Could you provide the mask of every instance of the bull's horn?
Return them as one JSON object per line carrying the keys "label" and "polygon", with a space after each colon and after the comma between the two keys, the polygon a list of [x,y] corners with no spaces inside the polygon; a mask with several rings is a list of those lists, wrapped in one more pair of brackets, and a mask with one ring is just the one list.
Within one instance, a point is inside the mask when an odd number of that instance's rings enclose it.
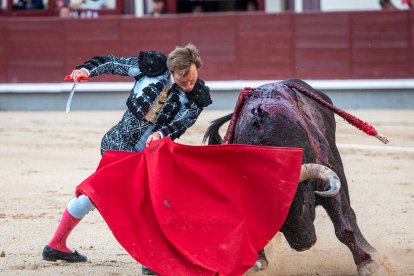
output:
{"label": "bull's horn", "polygon": [[338,194],[341,187],[341,183],[340,180],[334,171],[327,167],[319,164],[303,164],[301,167],[301,172],[299,182],[301,182],[310,179],[320,179],[328,182],[330,186],[329,190],[325,191],[315,191],[315,193],[321,196],[328,197],[332,197]]}

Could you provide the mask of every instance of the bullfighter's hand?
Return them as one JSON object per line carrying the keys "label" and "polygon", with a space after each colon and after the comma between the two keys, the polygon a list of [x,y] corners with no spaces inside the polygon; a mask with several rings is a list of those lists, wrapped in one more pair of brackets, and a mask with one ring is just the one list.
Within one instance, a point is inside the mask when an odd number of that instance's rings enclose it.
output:
{"label": "bullfighter's hand", "polygon": [[146,146],[150,146],[148,145],[153,141],[159,140],[161,139],[161,135],[157,132],[156,132],[152,134],[148,137],[148,138],[146,142]]}
{"label": "bullfighter's hand", "polygon": [[74,69],[70,75],[70,77],[74,79],[75,81],[79,79],[80,78],[89,78],[89,72],[86,70],[82,69],[78,70],[76,69],[75,71]]}

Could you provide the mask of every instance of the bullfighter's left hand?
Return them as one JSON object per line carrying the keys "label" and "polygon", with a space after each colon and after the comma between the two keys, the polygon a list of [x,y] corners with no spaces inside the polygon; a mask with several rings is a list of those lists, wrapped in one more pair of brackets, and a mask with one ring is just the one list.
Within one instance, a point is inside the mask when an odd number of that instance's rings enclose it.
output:
{"label": "bullfighter's left hand", "polygon": [[160,140],[162,138],[160,134],[161,133],[156,132],[152,134],[148,137],[148,138],[146,142],[146,143],[147,148],[152,141]]}

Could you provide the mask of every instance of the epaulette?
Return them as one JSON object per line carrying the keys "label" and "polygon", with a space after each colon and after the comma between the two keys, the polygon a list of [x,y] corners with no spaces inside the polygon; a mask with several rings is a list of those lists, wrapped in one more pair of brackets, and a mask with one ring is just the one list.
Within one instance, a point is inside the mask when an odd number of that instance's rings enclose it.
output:
{"label": "epaulette", "polygon": [[206,83],[200,79],[198,79],[196,83],[191,92],[187,93],[186,94],[186,95],[189,100],[194,102],[199,108],[203,108],[206,107],[212,103],[211,97],[210,94],[210,88],[204,84]]}
{"label": "epaulette", "polygon": [[141,51],[138,56],[138,62],[139,68],[142,73],[143,74],[148,77],[155,77],[161,75],[167,71],[167,66],[166,64],[167,58],[163,53],[152,50],[148,50],[150,51]]}

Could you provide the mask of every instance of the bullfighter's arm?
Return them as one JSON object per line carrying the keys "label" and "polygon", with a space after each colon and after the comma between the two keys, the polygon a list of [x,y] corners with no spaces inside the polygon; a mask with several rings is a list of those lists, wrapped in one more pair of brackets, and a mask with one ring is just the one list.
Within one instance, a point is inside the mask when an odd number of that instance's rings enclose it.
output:
{"label": "bullfighter's arm", "polygon": [[199,108],[194,104],[189,108],[185,108],[181,109],[179,113],[177,114],[175,119],[169,124],[160,128],[157,132],[161,132],[163,137],[170,136],[173,140],[178,138],[191,126],[195,123],[200,113],[202,112],[203,108]]}
{"label": "bullfighter's arm", "polygon": [[86,69],[89,73],[89,77],[94,77],[103,74],[111,74],[125,76],[132,76],[136,75],[135,73],[138,69],[138,57],[134,56],[124,57],[116,57],[112,55],[108,56],[96,56],[91,59],[87,61],[83,64],[76,67],[78,69]]}
{"label": "bullfighter's arm", "polygon": [[212,103],[209,86],[208,88],[201,79],[198,79],[192,91],[188,93],[184,93],[188,101],[182,105],[180,110],[171,123],[157,130],[165,136],[169,136],[173,139],[179,138],[186,130],[188,128],[193,125],[202,111],[206,107]]}

